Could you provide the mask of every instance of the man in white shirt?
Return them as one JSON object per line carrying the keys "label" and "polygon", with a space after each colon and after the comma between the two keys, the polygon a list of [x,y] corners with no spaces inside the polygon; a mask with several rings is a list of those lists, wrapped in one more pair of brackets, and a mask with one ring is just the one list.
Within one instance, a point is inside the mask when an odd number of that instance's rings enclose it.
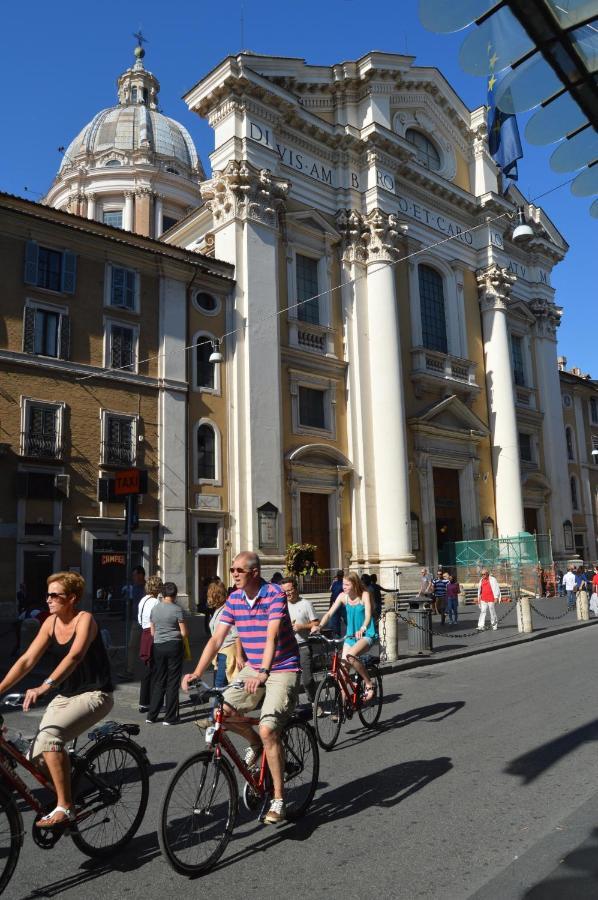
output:
{"label": "man in white shirt", "polygon": [[309,700],[313,703],[316,691],[316,684],[313,677],[312,668],[311,648],[307,640],[312,627],[320,624],[311,602],[299,596],[297,579],[293,577],[285,576],[281,584],[282,589],[286,595],[289,613],[299,649],[302,672],[302,682]]}
{"label": "man in white shirt", "polygon": [[576,576],[573,565],[569,565],[568,570],[563,577],[563,583],[566,593],[568,609],[572,609],[576,603],[576,598],[575,594],[577,585],[576,580]]}

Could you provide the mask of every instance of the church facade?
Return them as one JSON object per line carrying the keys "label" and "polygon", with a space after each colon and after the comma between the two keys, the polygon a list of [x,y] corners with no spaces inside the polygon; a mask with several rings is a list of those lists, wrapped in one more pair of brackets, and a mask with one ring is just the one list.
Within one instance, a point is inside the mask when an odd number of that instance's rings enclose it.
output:
{"label": "church facade", "polygon": [[[185,247],[200,246],[235,265],[236,285],[228,313],[224,345],[228,385],[229,509],[231,547],[256,547],[277,568],[289,542],[315,542],[324,569],[359,565],[382,570],[418,564],[435,565],[447,542],[531,531],[551,533],[554,556],[563,559],[573,552],[566,537],[574,510],[567,480],[567,456],[555,338],[561,314],[551,283],[551,270],[566,254],[567,244],[547,215],[513,188],[503,197],[487,145],[484,109],[468,110],[437,69],[417,66],[411,57],[377,53],[334,66],[311,66],[300,60],[245,54],[225,59],[186,94],[185,101],[213,127],[212,177],[200,186],[204,205],[177,224],[164,239]],[[512,237],[516,207],[523,207],[534,234],[519,244]],[[264,508],[271,516],[266,541],[260,527]]]}

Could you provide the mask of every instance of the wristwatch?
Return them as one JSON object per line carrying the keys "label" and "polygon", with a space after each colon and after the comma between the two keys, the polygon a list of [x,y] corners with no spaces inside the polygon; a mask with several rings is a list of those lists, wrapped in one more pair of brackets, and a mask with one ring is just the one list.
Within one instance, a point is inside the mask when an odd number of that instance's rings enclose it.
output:
{"label": "wristwatch", "polygon": [[50,687],[54,687],[56,685],[56,681],[50,678],[44,680],[44,684],[50,686]]}
{"label": "wristwatch", "polygon": [[270,669],[261,667],[258,671],[258,674],[266,674],[266,676],[269,676],[270,674]]}

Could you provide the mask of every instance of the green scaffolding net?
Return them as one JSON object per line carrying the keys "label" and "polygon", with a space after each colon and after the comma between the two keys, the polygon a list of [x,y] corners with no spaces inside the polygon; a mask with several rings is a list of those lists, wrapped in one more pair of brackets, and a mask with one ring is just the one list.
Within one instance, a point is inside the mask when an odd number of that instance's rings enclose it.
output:
{"label": "green scaffolding net", "polygon": [[540,535],[523,532],[514,536],[488,539],[455,542],[452,547],[453,563],[459,582],[463,584],[477,582],[483,569],[487,567],[498,580],[503,591],[516,596],[523,592],[531,595],[542,594],[553,594],[555,590],[555,572],[553,561],[550,535]]}

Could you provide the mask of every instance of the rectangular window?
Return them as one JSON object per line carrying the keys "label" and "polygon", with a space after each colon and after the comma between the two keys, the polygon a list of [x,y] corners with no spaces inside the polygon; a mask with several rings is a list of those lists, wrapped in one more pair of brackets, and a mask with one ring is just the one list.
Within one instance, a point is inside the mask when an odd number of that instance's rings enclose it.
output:
{"label": "rectangular window", "polygon": [[167,231],[177,223],[178,219],[167,215],[163,215],[162,220],[162,226],[163,232]]}
{"label": "rectangular window", "polygon": [[532,438],[530,434],[526,433],[519,433],[519,441],[520,457],[522,461],[529,462],[533,462]]}
{"label": "rectangular window", "polygon": [[133,465],[135,460],[134,435],[134,418],[108,414],[105,419],[105,425],[103,463],[109,465],[119,465],[126,466]]}
{"label": "rectangular window", "polygon": [[325,404],[325,392],[320,390],[299,386],[298,390],[299,396],[299,424],[303,426],[326,429]]}
{"label": "rectangular window", "polygon": [[34,353],[51,357],[58,357],[59,343],[59,336],[60,314],[40,308],[36,308],[34,314]]}
{"label": "rectangular window", "polygon": [[38,245],[36,241],[31,240],[26,242],[25,253],[24,283],[53,291],[74,294],[76,286],[76,277],[77,259],[76,254],[66,250],[60,251]]}
{"label": "rectangular window", "polygon": [[199,549],[209,549],[218,547],[218,523],[214,522],[197,522],[197,545]]}
{"label": "rectangular window", "polygon": [[109,368],[124,369],[134,370],[135,366],[135,329],[131,327],[110,323],[109,328]]}
{"label": "rectangular window", "polygon": [[110,267],[111,277],[109,304],[114,307],[135,310],[136,304],[136,288],[137,276],[134,270],[113,266]]}
{"label": "rectangular window", "polygon": [[55,291],[60,291],[61,285],[62,253],[43,247],[39,247],[38,254],[38,262],[37,285],[40,287]]}
{"label": "rectangular window", "polygon": [[296,273],[297,295],[296,302],[301,305],[297,305],[297,318],[301,321],[311,324],[320,324],[319,299],[315,296],[319,293],[318,282],[318,260],[298,254],[296,258]]}
{"label": "rectangular window", "polygon": [[591,461],[596,465],[598,465],[598,437],[592,434],[592,446]]}
{"label": "rectangular window", "polygon": [[61,407],[56,405],[27,402],[25,421],[25,429],[23,437],[23,451],[26,456],[41,458],[58,459],[61,455],[62,449],[59,438],[59,419]]}
{"label": "rectangular window", "polygon": [[593,397],[590,400],[590,416],[592,424],[598,424],[598,400]]}
{"label": "rectangular window", "polygon": [[525,374],[523,358],[523,338],[515,335],[511,335],[512,360],[513,364],[513,373],[515,385],[520,386],[525,386]]}
{"label": "rectangular window", "polygon": [[115,210],[111,211],[103,211],[103,222],[108,225],[114,227],[118,228],[122,228],[123,222],[123,214],[122,210]]}

